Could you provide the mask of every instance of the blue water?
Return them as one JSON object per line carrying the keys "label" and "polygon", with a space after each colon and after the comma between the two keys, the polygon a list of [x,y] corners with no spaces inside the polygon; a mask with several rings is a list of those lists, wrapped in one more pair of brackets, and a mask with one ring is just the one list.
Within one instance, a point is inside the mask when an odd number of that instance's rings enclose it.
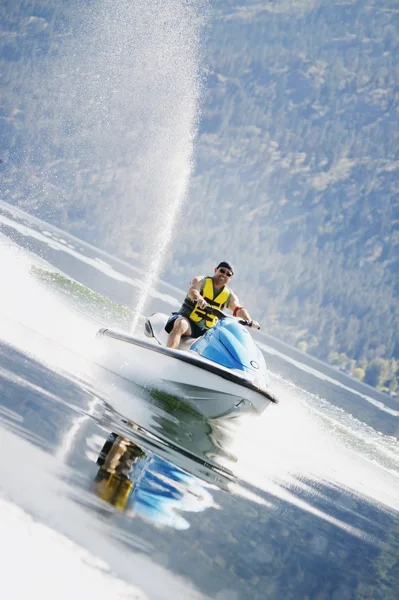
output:
{"label": "blue water", "polygon": [[[62,552],[61,584],[73,585],[88,568],[87,589],[116,597],[123,592],[155,598],[215,598],[219,600],[325,598],[337,600],[353,598],[393,599],[397,597],[399,524],[397,415],[392,400],[381,406],[351,389],[283,356],[269,339],[263,350],[270,369],[271,385],[282,401],[259,417],[228,425],[206,421],[185,407],[184,401],[140,380],[124,380],[103,367],[96,353],[95,333],[100,326],[128,326],[129,317],[101,298],[107,298],[128,308],[133,289],[140,287],[142,272],[2,203],[0,210],[0,257],[3,284],[0,305],[0,431],[1,435],[0,472],[2,535],[11,549],[17,540],[20,554],[32,539],[48,560]],[[152,294],[149,310],[171,311],[181,302],[181,293],[160,282]],[[25,579],[33,590],[59,591],[49,572],[44,571],[39,582],[28,569]],[[20,563],[10,550],[6,565],[17,591],[25,592]],[[77,282],[99,294],[86,296]]]}

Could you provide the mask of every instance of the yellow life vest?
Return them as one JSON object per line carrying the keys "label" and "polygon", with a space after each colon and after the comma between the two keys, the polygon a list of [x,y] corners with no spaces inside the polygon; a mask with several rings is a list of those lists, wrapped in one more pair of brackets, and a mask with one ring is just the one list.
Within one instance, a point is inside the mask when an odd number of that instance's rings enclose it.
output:
{"label": "yellow life vest", "polygon": [[125,510],[128,500],[133,489],[133,484],[128,477],[124,477],[117,473],[110,473],[108,479],[103,487],[99,491],[99,497],[113,505],[120,510]]}
{"label": "yellow life vest", "polygon": [[[207,276],[201,289],[201,294],[208,304],[219,309],[223,309],[228,302],[231,295],[231,290],[226,286],[223,287],[216,297],[213,284],[213,279]],[[191,320],[197,323],[204,320],[207,328],[211,328],[216,324],[217,318],[216,316],[207,314],[205,311],[196,306],[191,313],[189,317]]]}

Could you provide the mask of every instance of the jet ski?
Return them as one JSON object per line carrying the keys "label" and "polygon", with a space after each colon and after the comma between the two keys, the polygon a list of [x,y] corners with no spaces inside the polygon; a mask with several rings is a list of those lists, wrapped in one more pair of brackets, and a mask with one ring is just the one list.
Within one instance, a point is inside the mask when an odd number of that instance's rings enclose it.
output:
{"label": "jet ski", "polygon": [[267,369],[263,355],[249,332],[250,323],[241,319],[228,316],[218,309],[209,307],[208,310],[217,317],[217,323],[199,338],[183,337],[178,349],[166,348],[167,336],[165,328],[169,316],[162,313],[155,313],[145,320],[145,333],[148,339],[133,336],[111,329],[101,328],[97,335],[104,343],[112,356],[112,363],[125,378],[130,365],[140,372],[151,370],[154,377],[168,383],[169,389],[197,412],[209,419],[228,417],[236,417],[244,413],[261,414],[270,403],[278,403],[277,399],[269,388]]}

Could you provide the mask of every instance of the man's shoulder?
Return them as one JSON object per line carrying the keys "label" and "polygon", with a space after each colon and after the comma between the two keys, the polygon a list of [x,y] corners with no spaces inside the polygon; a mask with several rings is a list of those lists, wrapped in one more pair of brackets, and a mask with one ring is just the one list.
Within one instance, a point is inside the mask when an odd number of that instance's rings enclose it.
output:
{"label": "man's shoulder", "polygon": [[191,281],[191,285],[195,285],[204,281],[205,277],[204,275],[197,275],[196,277],[195,275]]}

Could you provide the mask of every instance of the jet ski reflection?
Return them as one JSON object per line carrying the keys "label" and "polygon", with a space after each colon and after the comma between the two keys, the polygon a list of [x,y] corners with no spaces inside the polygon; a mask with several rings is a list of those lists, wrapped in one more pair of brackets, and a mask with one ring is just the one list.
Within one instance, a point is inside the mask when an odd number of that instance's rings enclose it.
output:
{"label": "jet ski reflection", "polygon": [[133,471],[133,467],[138,461],[146,458],[146,454],[139,446],[112,433],[106,441],[96,462],[100,467],[94,481],[94,489],[98,496],[116,507],[117,509],[124,510],[133,489],[133,481],[129,478],[129,474]]}
{"label": "jet ski reflection", "polygon": [[143,518],[159,525],[165,525],[181,530],[189,528],[189,521],[182,516],[183,512],[199,512],[216,505],[209,490],[196,478],[183,471],[168,461],[141,447],[134,442],[112,432],[102,447],[97,460],[99,469],[93,483],[92,489],[100,498],[114,506],[118,510]]}

